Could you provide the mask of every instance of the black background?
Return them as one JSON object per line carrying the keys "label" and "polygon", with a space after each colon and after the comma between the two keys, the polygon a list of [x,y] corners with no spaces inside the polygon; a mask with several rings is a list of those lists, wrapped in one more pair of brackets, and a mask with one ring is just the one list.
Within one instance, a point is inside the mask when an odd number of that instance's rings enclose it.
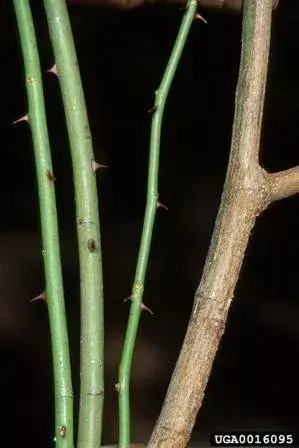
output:
{"label": "black background", "polygon": [[[241,16],[203,11],[209,25],[199,22],[194,25],[169,96],[163,125],[159,190],[161,200],[170,210],[158,210],[144,300],[154,312],[154,317],[142,314],[133,378],[132,403],[134,440],[146,441],[157,417],[184,334],[212,233],[227,165],[240,51]],[[134,273],[145,203],[151,107],[183,13],[177,5],[165,6],[146,6],[129,12],[96,8],[70,7],[70,13],[85,92],[97,161],[110,165],[98,175],[104,265],[106,334],[106,402],[104,438],[107,443],[115,442],[117,434],[117,398],[113,386],[117,378],[117,363],[128,312],[128,304],[122,302],[130,293]],[[45,447],[52,445],[52,377],[46,305],[40,302],[28,302],[44,289],[37,193],[30,130],[26,122],[13,126],[12,122],[26,112],[23,70],[12,3],[2,1],[0,13],[1,156],[0,191],[1,216],[0,225],[0,347],[1,440],[8,438],[11,446]],[[226,329],[194,432],[194,441],[204,438],[209,430],[242,430],[298,429],[299,375],[298,359],[299,331],[298,275],[299,271],[299,198],[295,196],[271,206],[258,220],[249,245]],[[299,7],[298,2],[285,0],[274,13],[271,58],[261,148],[261,164],[270,171],[288,168],[299,163]],[[42,64],[55,175],[64,265],[65,289],[71,340],[75,395],[78,399],[79,298],[72,177],[65,124],[57,78],[46,73],[53,60],[43,8],[37,0],[33,6]]]}

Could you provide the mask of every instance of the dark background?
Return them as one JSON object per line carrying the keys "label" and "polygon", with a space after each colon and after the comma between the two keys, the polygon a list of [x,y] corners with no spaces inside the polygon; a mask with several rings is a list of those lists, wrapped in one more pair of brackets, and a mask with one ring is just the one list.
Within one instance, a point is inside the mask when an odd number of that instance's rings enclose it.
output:
{"label": "dark background", "polygon": [[[155,313],[142,315],[134,368],[132,402],[134,441],[146,441],[157,417],[181,345],[212,233],[227,165],[240,51],[241,20],[239,16],[202,11],[209,25],[196,22],[193,27],[167,103],[162,135],[159,199],[169,208],[168,212],[161,209],[157,214],[144,301]],[[115,442],[117,435],[117,398],[113,386],[117,378],[117,366],[129,305],[123,301],[130,293],[134,273],[145,203],[151,107],[183,13],[177,5],[167,6],[146,6],[129,12],[96,8],[71,7],[70,12],[93,135],[96,159],[111,166],[98,174],[104,264],[106,335],[106,400],[104,442]],[[45,447],[52,445],[52,377],[46,304],[29,301],[44,289],[37,193],[30,130],[26,122],[13,126],[12,122],[26,112],[23,71],[12,3],[2,0],[0,14],[1,105],[0,112],[1,139],[0,190],[1,215],[0,226],[0,343],[1,444],[7,436],[11,446]],[[299,208],[298,195],[271,206],[259,219],[251,239],[225,332],[194,432],[194,441],[205,440],[209,431],[219,429],[294,430],[298,429],[299,377],[298,357],[299,333],[298,275],[299,271]],[[274,13],[270,70],[265,111],[261,155],[261,164],[271,172],[299,164],[299,3],[285,0]],[[75,394],[78,399],[79,296],[72,177],[65,125],[57,79],[45,72],[53,62],[44,13],[38,0],[33,5],[40,49],[55,172],[64,266],[65,290],[71,339]]]}

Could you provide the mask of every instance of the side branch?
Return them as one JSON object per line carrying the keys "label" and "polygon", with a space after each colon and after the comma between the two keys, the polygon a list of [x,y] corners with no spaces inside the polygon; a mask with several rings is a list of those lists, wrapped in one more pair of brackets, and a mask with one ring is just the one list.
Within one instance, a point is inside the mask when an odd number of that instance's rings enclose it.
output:
{"label": "side branch", "polygon": [[265,178],[267,181],[268,187],[269,201],[268,203],[286,198],[295,194],[299,193],[299,166],[275,173],[269,173],[265,172]]}

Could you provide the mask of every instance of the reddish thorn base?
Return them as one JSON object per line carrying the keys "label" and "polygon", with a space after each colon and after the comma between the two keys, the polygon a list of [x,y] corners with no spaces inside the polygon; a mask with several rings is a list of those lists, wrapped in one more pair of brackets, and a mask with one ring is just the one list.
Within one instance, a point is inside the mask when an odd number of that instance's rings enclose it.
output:
{"label": "reddish thorn base", "polygon": [[17,123],[25,121],[25,122],[29,123],[29,115],[28,113],[18,119],[14,121],[13,120],[13,124],[17,124]]}
{"label": "reddish thorn base", "polygon": [[108,168],[108,166],[106,165],[100,164],[93,159],[92,158],[91,165],[92,171],[95,173],[96,172],[100,169],[104,168]]}
{"label": "reddish thorn base", "polygon": [[30,300],[30,303],[40,300],[42,300],[46,302],[46,296],[44,291],[36,297]]}
{"label": "reddish thorn base", "polygon": [[55,62],[51,68],[47,70],[47,73],[50,73],[58,77],[58,68]]}

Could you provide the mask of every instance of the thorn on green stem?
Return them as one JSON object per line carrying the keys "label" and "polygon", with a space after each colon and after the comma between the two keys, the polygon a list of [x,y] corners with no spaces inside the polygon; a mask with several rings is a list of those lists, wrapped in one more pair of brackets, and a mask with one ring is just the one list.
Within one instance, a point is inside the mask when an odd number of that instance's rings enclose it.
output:
{"label": "thorn on green stem", "polygon": [[153,115],[157,112],[158,107],[156,105],[152,107],[148,110],[149,115],[150,114]]}
{"label": "thorn on green stem", "polygon": [[43,292],[39,294],[39,295],[34,298],[30,300],[30,303],[32,303],[36,301],[41,300],[45,302],[46,302],[46,295],[44,290]]}
{"label": "thorn on green stem", "polygon": [[58,77],[59,75],[58,68],[55,62],[51,68],[47,70],[47,74],[48,73],[52,74]]}
{"label": "thorn on green stem", "polygon": [[140,306],[140,307],[142,311],[146,311],[153,316],[154,315],[153,311],[142,302]]}
{"label": "thorn on green stem", "polygon": [[143,304],[142,300],[146,274],[148,265],[150,249],[155,218],[156,208],[159,207],[168,208],[158,201],[158,182],[160,145],[163,114],[168,93],[182,52],[196,13],[197,3],[195,0],[188,0],[180,29],[159,88],[155,93],[155,100],[154,107],[149,110],[152,115],[151,138],[150,142],[147,199],[142,232],[132,294],[130,297],[131,303],[130,311],[121,360],[119,367],[119,383],[121,387],[119,391],[119,447],[130,447],[131,425],[129,388],[132,364],[141,311],[146,310],[152,314],[152,312]]}
{"label": "thorn on green stem", "polygon": [[108,166],[106,165],[100,164],[93,159],[91,161],[91,168],[93,172],[94,173],[95,173],[99,170],[103,168],[108,168]]}
{"label": "thorn on green stem", "polygon": [[162,208],[166,210],[167,211],[168,211],[168,207],[162,203],[158,201],[157,202],[157,208]]}
{"label": "thorn on green stem", "polygon": [[28,123],[30,122],[29,118],[29,114],[27,113],[18,119],[14,121],[13,120],[13,124],[18,124],[16,123],[24,122],[24,121]]}
{"label": "thorn on green stem", "polygon": [[198,13],[195,15],[195,20],[197,20],[201,21],[205,24],[206,24],[208,23],[206,19],[201,15]]}

